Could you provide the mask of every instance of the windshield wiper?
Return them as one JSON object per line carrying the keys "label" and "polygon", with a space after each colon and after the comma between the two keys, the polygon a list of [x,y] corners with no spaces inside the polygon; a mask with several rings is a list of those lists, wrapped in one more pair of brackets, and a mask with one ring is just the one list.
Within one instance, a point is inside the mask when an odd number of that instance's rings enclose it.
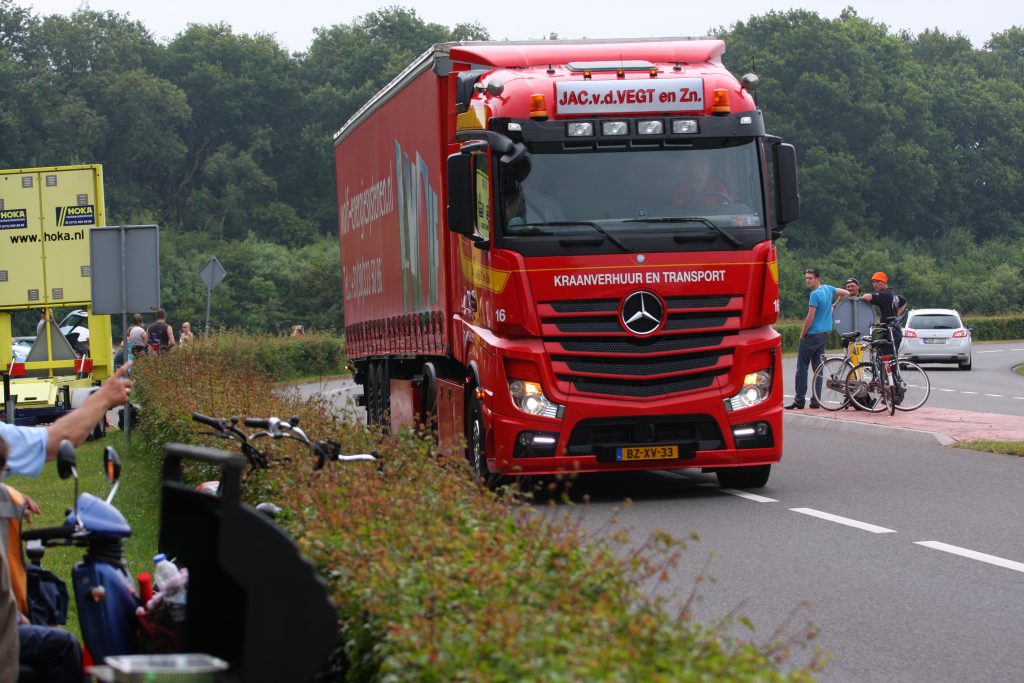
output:
{"label": "windshield wiper", "polygon": [[631,223],[639,222],[644,223],[661,223],[694,222],[700,223],[714,230],[732,244],[733,246],[738,247],[743,246],[738,240],[715,223],[703,217],[695,216],[689,217],[659,217],[628,219],[622,222]]}
{"label": "windshield wiper", "polygon": [[631,250],[623,244],[620,240],[615,237],[597,222],[584,220],[572,221],[567,220],[565,221],[553,221],[540,223],[531,225],[559,227],[583,225],[592,227],[621,249],[624,252],[628,253]]}

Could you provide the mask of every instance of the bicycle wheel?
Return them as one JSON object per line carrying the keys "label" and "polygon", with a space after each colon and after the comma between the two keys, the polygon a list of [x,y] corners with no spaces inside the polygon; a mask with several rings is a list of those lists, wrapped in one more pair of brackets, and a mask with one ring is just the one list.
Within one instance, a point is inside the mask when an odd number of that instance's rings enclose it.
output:
{"label": "bicycle wheel", "polygon": [[885,398],[886,405],[889,415],[894,415],[896,408],[896,393],[897,389],[893,382],[892,376],[887,369],[885,376],[882,379],[882,392]]}
{"label": "bicycle wheel", "polygon": [[880,412],[886,409],[886,404],[880,384],[877,380],[874,365],[868,362],[861,363],[849,370],[846,380],[846,392],[852,404],[859,409],[871,412]]}
{"label": "bicycle wheel", "polygon": [[902,411],[912,411],[922,406],[927,400],[930,394],[930,379],[923,369],[911,361],[901,360],[898,365],[900,379],[896,384],[896,391],[897,399],[895,408]]}
{"label": "bicycle wheel", "polygon": [[851,364],[843,358],[834,357],[825,359],[823,363],[816,369],[812,378],[811,390],[814,401],[824,409],[831,411],[837,411],[849,405],[849,398],[846,391],[846,378],[852,368]]}

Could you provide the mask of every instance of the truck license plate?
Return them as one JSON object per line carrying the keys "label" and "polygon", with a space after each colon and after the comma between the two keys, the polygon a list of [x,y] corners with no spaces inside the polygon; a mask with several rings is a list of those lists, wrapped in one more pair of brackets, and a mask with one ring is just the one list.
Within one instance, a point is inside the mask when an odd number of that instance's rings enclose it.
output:
{"label": "truck license plate", "polygon": [[623,461],[660,460],[675,459],[679,457],[679,450],[677,445],[661,445],[659,446],[645,446],[621,447],[616,450],[616,460]]}

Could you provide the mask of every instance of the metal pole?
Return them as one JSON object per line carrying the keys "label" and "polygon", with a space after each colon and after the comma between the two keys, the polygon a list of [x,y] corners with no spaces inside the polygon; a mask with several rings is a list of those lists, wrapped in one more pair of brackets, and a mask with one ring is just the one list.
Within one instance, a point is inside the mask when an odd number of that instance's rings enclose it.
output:
{"label": "metal pole", "polygon": [[7,422],[14,425],[15,419],[15,413],[16,401],[10,392],[10,377],[7,373],[3,373],[3,385],[4,391]]}
{"label": "metal pole", "polygon": [[[120,229],[121,255],[122,320],[123,332],[125,335],[125,349],[124,356],[126,360],[133,359],[127,344],[127,334],[128,330],[127,323],[127,281],[126,264],[127,260],[126,233],[125,227],[123,225]],[[124,432],[126,444],[130,444],[132,419],[131,396],[123,408],[124,412]]]}
{"label": "metal pole", "polygon": [[208,336],[209,332],[210,314],[211,295],[212,289],[208,287],[207,296],[206,318],[204,336]]}

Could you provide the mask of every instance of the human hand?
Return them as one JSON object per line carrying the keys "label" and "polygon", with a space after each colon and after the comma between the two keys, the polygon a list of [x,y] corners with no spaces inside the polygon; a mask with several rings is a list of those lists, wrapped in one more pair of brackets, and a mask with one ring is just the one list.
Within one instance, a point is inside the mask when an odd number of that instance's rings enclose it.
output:
{"label": "human hand", "polygon": [[27,523],[31,524],[33,519],[33,514],[40,514],[41,510],[36,502],[30,497],[23,494],[25,501],[25,507],[24,518]]}
{"label": "human hand", "polygon": [[98,397],[97,400],[102,400],[108,409],[123,405],[128,402],[133,384],[132,380],[126,376],[134,361],[129,361],[120,367],[111,377],[107,379],[93,395]]}

